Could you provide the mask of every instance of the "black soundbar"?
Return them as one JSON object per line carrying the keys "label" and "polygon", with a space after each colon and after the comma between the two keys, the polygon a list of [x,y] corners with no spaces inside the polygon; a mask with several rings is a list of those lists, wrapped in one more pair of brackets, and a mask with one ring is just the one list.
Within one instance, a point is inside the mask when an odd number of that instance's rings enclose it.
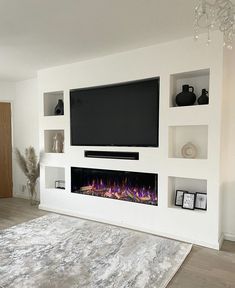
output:
{"label": "black soundbar", "polygon": [[139,160],[139,153],[137,152],[124,152],[106,151],[84,151],[84,156],[90,158],[98,158],[115,159],[133,160]]}

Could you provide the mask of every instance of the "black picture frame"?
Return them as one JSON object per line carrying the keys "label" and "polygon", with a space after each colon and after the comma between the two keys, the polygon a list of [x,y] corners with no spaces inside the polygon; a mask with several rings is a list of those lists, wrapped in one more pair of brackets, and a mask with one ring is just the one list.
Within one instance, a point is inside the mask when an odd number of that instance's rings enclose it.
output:
{"label": "black picture frame", "polygon": [[[195,205],[195,209],[200,210],[202,210],[206,211],[207,209],[207,193],[201,192],[196,192]],[[197,201],[200,196],[203,196],[205,200],[205,202],[203,206],[202,208],[201,205],[199,207],[198,202],[199,201]],[[201,200],[200,202],[202,202]]]}
{"label": "black picture frame", "polygon": [[[185,209],[190,210],[194,210],[195,208],[195,206],[196,194],[191,192],[185,192],[183,195],[183,201],[182,208]],[[189,204],[191,205],[186,205],[186,201],[189,200],[187,201],[191,200],[191,204],[190,202]],[[191,199],[190,198],[191,196]]]}
{"label": "black picture frame", "polygon": [[[174,202],[175,206],[180,207],[182,207],[183,201],[183,197],[184,193],[186,193],[189,191],[182,190],[178,189],[180,190],[176,190],[175,197],[175,204]],[[181,200],[178,199],[181,195],[178,194],[182,194],[182,200],[180,199]],[[182,203],[178,204],[178,202],[179,201]]]}

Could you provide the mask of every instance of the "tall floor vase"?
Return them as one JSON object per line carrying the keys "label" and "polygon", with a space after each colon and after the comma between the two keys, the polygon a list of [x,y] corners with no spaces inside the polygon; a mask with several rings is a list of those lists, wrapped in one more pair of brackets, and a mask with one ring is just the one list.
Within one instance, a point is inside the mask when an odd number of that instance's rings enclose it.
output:
{"label": "tall floor vase", "polygon": [[39,201],[37,199],[37,195],[36,186],[37,182],[32,182],[28,180],[27,182],[27,186],[29,193],[31,205],[34,206],[39,204]]}

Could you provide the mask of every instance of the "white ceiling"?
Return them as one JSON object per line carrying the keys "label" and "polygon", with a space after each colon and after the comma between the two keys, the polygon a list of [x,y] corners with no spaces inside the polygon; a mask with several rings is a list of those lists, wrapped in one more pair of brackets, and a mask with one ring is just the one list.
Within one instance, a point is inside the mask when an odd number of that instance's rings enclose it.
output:
{"label": "white ceiling", "polygon": [[34,77],[39,69],[73,62],[85,59],[92,58],[167,41],[192,35],[193,15],[193,10],[196,0],[0,0],[0,79],[9,80],[19,80]]}

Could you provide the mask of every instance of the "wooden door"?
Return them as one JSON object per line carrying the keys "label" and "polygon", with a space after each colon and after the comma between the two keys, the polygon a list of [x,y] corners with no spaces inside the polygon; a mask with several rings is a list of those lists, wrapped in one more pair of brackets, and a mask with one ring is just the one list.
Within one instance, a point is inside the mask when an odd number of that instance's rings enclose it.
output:
{"label": "wooden door", "polygon": [[11,104],[9,103],[0,103],[0,197],[3,198],[12,197],[12,151],[11,130]]}

